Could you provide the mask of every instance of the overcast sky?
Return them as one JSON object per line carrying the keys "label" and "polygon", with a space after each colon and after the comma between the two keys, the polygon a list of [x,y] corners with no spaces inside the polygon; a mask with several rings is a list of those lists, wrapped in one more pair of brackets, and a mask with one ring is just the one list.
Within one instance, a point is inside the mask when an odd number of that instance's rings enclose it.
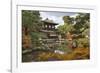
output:
{"label": "overcast sky", "polygon": [[77,14],[78,13],[70,12],[51,12],[43,11],[45,12],[41,11],[40,10],[40,15],[42,18],[42,20],[45,20],[47,18],[54,21],[56,23],[63,24],[63,22],[62,17],[65,16],[76,16]]}

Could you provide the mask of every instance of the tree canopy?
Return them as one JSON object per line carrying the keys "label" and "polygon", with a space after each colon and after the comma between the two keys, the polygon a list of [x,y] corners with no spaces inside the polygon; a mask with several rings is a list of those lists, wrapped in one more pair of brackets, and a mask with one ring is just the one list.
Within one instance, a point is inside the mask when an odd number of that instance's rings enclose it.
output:
{"label": "tree canopy", "polygon": [[90,14],[88,13],[80,13],[76,16],[75,21],[74,29],[75,27],[76,31],[74,32],[78,33],[80,33],[83,32],[87,27],[88,29],[90,25],[89,20],[90,22]]}
{"label": "tree canopy", "polygon": [[58,31],[62,34],[66,34],[68,32],[72,32],[74,30],[73,25],[73,23],[74,19],[72,17],[68,16],[64,16],[63,18],[64,24],[63,25],[59,25],[58,27]]}
{"label": "tree canopy", "polygon": [[35,11],[27,10],[22,10],[22,26],[27,28],[31,31],[39,31],[37,30],[41,28],[39,27],[41,20],[40,22],[41,19],[39,11]]}
{"label": "tree canopy", "polygon": [[59,25],[58,27],[58,31],[63,34],[65,34],[67,32],[72,32],[76,34],[79,34],[83,32],[87,29],[89,29],[90,25],[90,14],[88,13],[77,13],[79,14],[75,17],[74,18],[69,16],[64,16],[63,18],[64,24],[63,25]]}

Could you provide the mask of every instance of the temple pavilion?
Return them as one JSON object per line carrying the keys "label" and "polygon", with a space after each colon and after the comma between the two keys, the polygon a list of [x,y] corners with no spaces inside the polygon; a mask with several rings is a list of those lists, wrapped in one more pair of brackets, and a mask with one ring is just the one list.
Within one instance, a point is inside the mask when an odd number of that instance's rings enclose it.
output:
{"label": "temple pavilion", "polygon": [[57,27],[58,23],[56,23],[51,20],[48,19],[48,18],[42,21],[43,22],[42,26],[42,30],[40,31],[47,37],[45,38],[41,38],[41,40],[46,42],[45,45],[47,44],[49,48],[53,47],[55,45],[60,43],[56,41],[59,41],[59,34],[56,28],[56,25]]}
{"label": "temple pavilion", "polygon": [[59,24],[55,23],[51,20],[48,19],[48,18],[43,21],[41,22],[43,22],[42,27],[42,28],[41,32],[45,33],[46,37],[47,35],[48,40],[58,39],[56,38],[58,38],[58,34],[57,30],[55,26]]}

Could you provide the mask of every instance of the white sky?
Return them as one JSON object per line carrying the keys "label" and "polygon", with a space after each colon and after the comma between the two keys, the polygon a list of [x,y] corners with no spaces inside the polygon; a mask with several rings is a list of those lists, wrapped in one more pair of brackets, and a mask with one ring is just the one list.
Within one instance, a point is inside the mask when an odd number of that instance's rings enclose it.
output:
{"label": "white sky", "polygon": [[63,24],[63,20],[62,17],[65,16],[76,16],[77,14],[78,13],[68,12],[52,12],[40,11],[40,15],[42,18],[42,20],[45,20],[47,18],[54,21],[55,23],[59,23],[60,25]]}

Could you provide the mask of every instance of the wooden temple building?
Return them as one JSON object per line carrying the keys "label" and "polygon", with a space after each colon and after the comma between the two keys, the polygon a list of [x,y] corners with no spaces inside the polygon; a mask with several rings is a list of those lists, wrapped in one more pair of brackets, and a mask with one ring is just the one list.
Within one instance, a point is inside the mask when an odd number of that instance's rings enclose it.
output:
{"label": "wooden temple building", "polygon": [[59,34],[56,28],[56,27],[58,24],[59,23],[55,23],[51,20],[49,20],[48,18],[46,19],[43,21],[41,22],[43,22],[42,27],[42,28],[41,32],[45,34],[44,35],[47,37],[45,38],[41,38],[41,40],[47,42],[44,44],[47,44],[49,48],[53,47],[54,45],[59,43],[60,42],[57,43],[58,40],[59,42]]}
{"label": "wooden temple building", "polygon": [[46,35],[48,40],[49,40],[52,39],[50,40],[57,39],[58,38],[58,34],[57,30],[55,26],[59,24],[53,22],[52,20],[47,19],[43,21],[41,22],[43,22],[42,27],[41,33],[42,32]]}

